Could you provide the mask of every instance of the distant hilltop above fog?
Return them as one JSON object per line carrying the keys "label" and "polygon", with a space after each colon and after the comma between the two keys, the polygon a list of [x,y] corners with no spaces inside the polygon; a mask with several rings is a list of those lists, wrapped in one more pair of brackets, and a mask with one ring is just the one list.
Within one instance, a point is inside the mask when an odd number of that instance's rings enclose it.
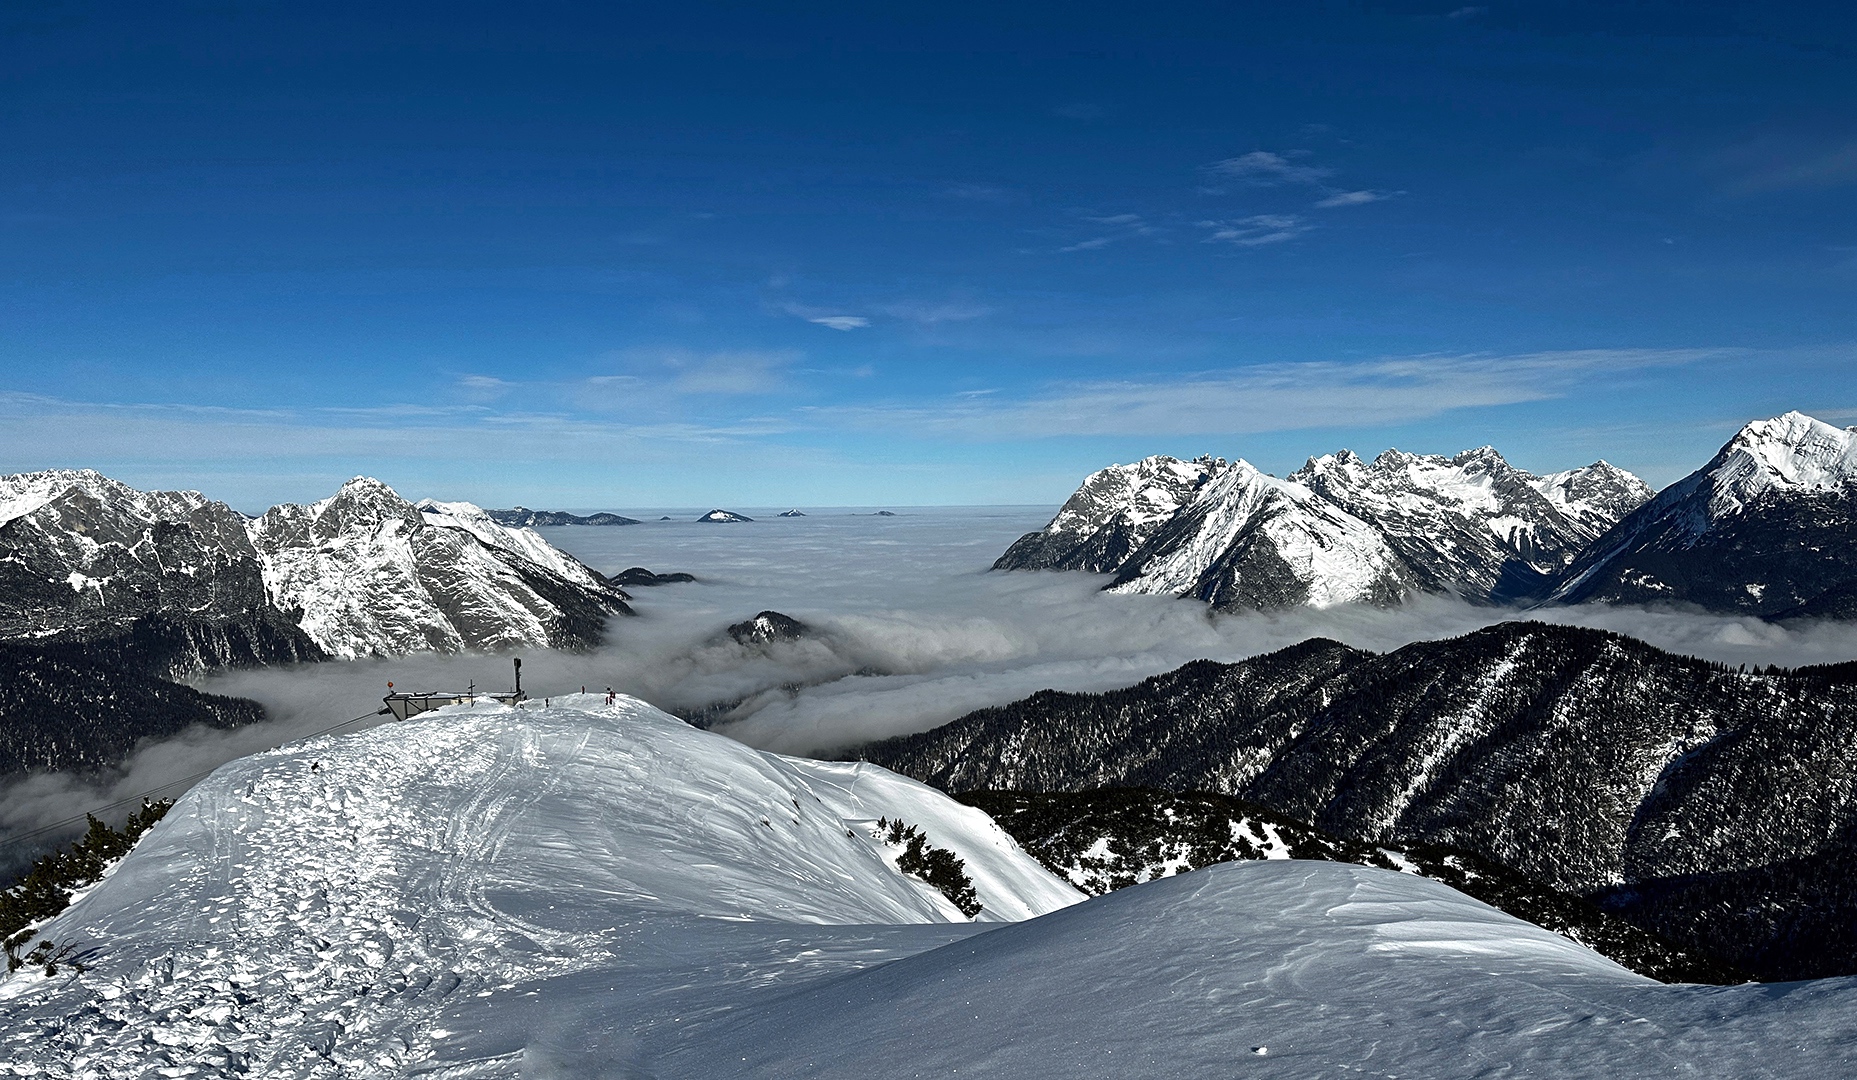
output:
{"label": "distant hilltop above fog", "polygon": [[1680,603],[1771,618],[1857,615],[1857,436],[1796,412],[1746,425],[1705,467],[1657,495],[1638,477],[1603,461],[1567,472],[1539,476],[1516,468],[1489,446],[1446,457],[1388,450],[1369,462],[1346,450],[1315,458],[1282,480],[1237,459],[1154,457],[1092,473],[1045,528],[1020,538],[995,564],[995,570],[1070,569],[1112,574],[1110,591],[1180,595],[1235,610],[1363,602],[1391,604],[1421,593],[1456,595],[1484,603],[1605,601]]}
{"label": "distant hilltop above fog", "polygon": [[512,527],[548,527],[570,525],[593,526],[619,526],[640,524],[640,520],[606,512],[583,516],[557,511],[537,511],[518,506],[507,510],[488,510],[483,512],[499,524]]}
{"label": "distant hilltop above fog", "polygon": [[723,509],[715,509],[699,517],[696,521],[710,523],[725,523],[750,522],[754,520],[744,515]]}

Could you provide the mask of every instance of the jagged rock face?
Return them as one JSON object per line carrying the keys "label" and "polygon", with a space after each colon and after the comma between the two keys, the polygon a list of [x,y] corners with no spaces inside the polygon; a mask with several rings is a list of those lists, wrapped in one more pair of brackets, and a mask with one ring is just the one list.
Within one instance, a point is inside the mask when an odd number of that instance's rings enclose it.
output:
{"label": "jagged rock face", "polygon": [[263,563],[272,602],[295,615],[306,632],[331,655],[355,656],[545,645],[572,646],[596,643],[605,615],[629,612],[622,592],[606,585],[591,571],[529,532],[502,528],[471,504],[432,504],[426,513],[378,481],[357,477],[330,498],[308,506],[289,504],[274,507],[250,525],[251,540]]}
{"label": "jagged rock face", "polygon": [[1542,478],[1515,468],[1490,446],[1449,457],[1386,451],[1369,464],[1348,451],[1313,459],[1289,478],[1373,526],[1398,555],[1422,592],[1455,592],[1479,600],[1504,601],[1538,594],[1591,542],[1622,515],[1652,497],[1644,482],[1603,462],[1578,470]]}
{"label": "jagged rock face", "polygon": [[1223,460],[1204,457],[1186,462],[1165,455],[1150,457],[1128,465],[1113,465],[1090,475],[1043,530],[1020,537],[992,567],[999,570],[1052,569],[1113,573],[1208,482],[1228,467]]}
{"label": "jagged rock face", "polygon": [[1637,476],[1601,460],[1587,467],[1538,477],[1532,485],[1558,509],[1564,517],[1584,529],[1588,538],[1596,538],[1628,514],[1651,499],[1655,494],[1652,488]]}
{"label": "jagged rock face", "polygon": [[268,601],[261,562],[248,537],[242,515],[195,492],[142,492],[91,471],[59,470],[0,478],[0,639],[24,642],[95,642],[127,636],[142,619],[163,618],[164,649],[147,653],[156,671],[183,672],[218,666],[321,658],[317,646]]}
{"label": "jagged rock face", "polygon": [[[1675,941],[1721,955],[1768,978],[1857,973],[1857,886],[1841,875],[1857,868],[1857,669],[1749,674],[1666,653],[1626,637],[1578,628],[1508,622],[1452,641],[1421,642],[1380,657],[1319,639],[1232,666],[1200,661],[1127,690],[1098,695],[1046,693],[863,751],[867,759],[950,789],[1082,790],[1113,785],[1212,791],[1249,799],[1337,834],[1371,842],[1448,844],[1597,900]],[[1765,888],[1764,904],[1742,903]]]}
{"label": "jagged rock face", "polygon": [[1455,593],[1480,602],[1501,602],[1541,594],[1584,546],[1652,493],[1640,480],[1603,462],[1569,472],[1540,477],[1515,468],[1488,446],[1449,458],[1388,451],[1369,464],[1348,451],[1313,459],[1285,480],[1271,477],[1245,462],[1206,458],[1187,463],[1163,457],[1093,473],[1045,530],[1022,537],[995,565],[995,569],[1075,569],[1116,574],[1111,590],[1197,597],[1225,609],[1267,609],[1306,604],[1395,603],[1418,592]]}
{"label": "jagged rock face", "polygon": [[1768,617],[1857,615],[1857,435],[1795,412],[1747,425],[1703,468],[1668,488],[1608,531],[1567,571],[1553,598],[1564,602],[1675,603]]}

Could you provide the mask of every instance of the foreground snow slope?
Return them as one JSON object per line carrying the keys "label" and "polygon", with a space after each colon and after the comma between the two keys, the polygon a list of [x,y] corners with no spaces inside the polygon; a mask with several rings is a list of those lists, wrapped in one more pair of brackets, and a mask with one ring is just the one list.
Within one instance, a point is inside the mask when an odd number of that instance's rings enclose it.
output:
{"label": "foreground snow slope", "polygon": [[[0,1076],[504,1077],[1074,1077],[1840,1076],[1857,1062],[1857,981],[1725,988],[1661,986],[1428,880],[1337,863],[1231,863],[1086,901],[1036,866],[983,817],[928,789],[868,766],[806,762],[755,752],[633,702],[571,697],[543,710],[463,709],[232,762],[187,795],[115,872],[43,932],[78,951],[86,972],[20,973],[0,983]],[[1025,922],[970,924],[936,893],[897,873],[866,825],[881,815],[911,820],[966,859],[989,914]]]}
{"label": "foreground snow slope", "polygon": [[[803,926],[953,924],[958,936],[974,926],[942,895],[897,871],[871,826],[879,816],[907,819],[968,861],[986,919],[1025,918],[1077,902],[1081,895],[1042,869],[983,814],[872,766],[821,764],[767,755],[694,728],[630,698],[608,708],[596,694],[544,709],[462,708],[344,738],[288,747],[231,763],[187,794],[110,877],[43,930],[44,938],[81,952],[86,973],[20,974],[0,984],[0,1055],[17,1075],[136,1076],[147,1066],[280,1076],[399,1076],[433,1051],[435,1012],[453,996],[488,994],[519,981],[648,966],[670,966],[680,986],[729,948],[764,953],[766,933],[729,924],[778,926],[775,940],[811,933]],[[946,930],[910,939],[909,952],[950,940]],[[783,955],[796,972],[830,960]],[[745,978],[736,960],[722,966],[724,978]]]}
{"label": "foreground snow slope", "polygon": [[1857,987],[1852,980],[1732,987],[1664,986],[1630,973],[1556,935],[1528,926],[1432,881],[1375,869],[1331,863],[1272,861],[1227,864],[1119,891],[1063,911],[814,987],[694,1028],[640,1073],[660,1077],[795,1077],[942,1076],[1018,1078],[1169,1077],[1785,1077],[1849,1075],[1857,1057]]}

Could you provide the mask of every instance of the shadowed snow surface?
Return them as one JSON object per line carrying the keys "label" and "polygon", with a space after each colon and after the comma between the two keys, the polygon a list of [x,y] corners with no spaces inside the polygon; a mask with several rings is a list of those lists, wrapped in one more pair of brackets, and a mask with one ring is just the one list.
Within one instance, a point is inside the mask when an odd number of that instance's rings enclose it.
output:
{"label": "shadowed snow surface", "polygon": [[[1842,1075],[1857,1030],[1851,981],[1735,988],[1663,987],[1431,882],[1355,866],[1281,862],[1219,866],[1088,901],[1040,868],[981,813],[871,765],[815,763],[765,754],[698,730],[627,698],[608,708],[598,696],[557,698],[549,709],[460,708],[349,737],[300,744],[233,762],[190,792],[109,877],[43,931],[80,951],[88,971],[22,972],[0,983],[0,1075],[365,1077],[1102,1076]],[[899,874],[870,826],[882,815],[911,822],[964,859],[985,909],[975,924],[927,886]]]}

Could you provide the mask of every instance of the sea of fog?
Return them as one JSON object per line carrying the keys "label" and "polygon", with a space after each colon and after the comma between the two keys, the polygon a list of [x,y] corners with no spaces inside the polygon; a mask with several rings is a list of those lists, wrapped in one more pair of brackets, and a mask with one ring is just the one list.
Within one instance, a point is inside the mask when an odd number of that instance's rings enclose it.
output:
{"label": "sea of fog", "polygon": [[[1786,629],[1752,619],[1602,607],[1517,612],[1428,597],[1394,609],[1351,607],[1266,614],[1215,614],[1196,601],[1102,593],[1102,576],[1071,573],[990,573],[990,564],[1014,539],[1048,520],[1052,507],[898,508],[894,514],[811,508],[795,519],[751,509],[749,523],[697,523],[698,509],[656,510],[639,526],[541,528],[542,536],[606,574],[636,566],[695,574],[697,583],[632,589],[637,617],[612,619],[605,647],[583,654],[524,651],[524,687],[533,696],[610,687],[688,716],[704,711],[717,730],[752,745],[794,754],[833,755],[872,739],[925,730],[981,707],[1009,702],[1045,688],[1092,691],[1126,686],[1194,659],[1236,660],[1321,635],[1375,651],[1461,633],[1507,618],[1530,617],[1618,630],[1674,651],[1735,663],[1797,665],[1857,658],[1857,626],[1836,623]],[[0,796],[0,830],[14,833],[165,784],[163,796],[185,789],[184,779],[225,761],[359,717],[352,731],[369,725],[390,680],[400,689],[508,688],[509,656],[463,655],[410,657],[225,673],[201,680],[203,689],[260,700],[271,716],[264,724],[232,731],[199,730],[141,747],[122,770],[101,777],[39,776],[11,785]],[[727,638],[724,628],[764,610],[776,610],[805,622],[813,632],[802,641],[748,649]]]}

